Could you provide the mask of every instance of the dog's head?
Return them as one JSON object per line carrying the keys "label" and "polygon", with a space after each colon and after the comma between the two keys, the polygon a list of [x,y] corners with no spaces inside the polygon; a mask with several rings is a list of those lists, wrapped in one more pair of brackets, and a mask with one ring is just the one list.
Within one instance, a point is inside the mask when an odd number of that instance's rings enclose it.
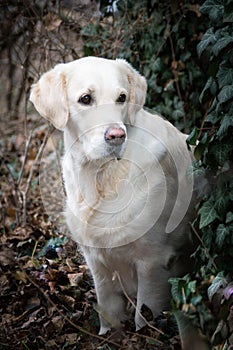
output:
{"label": "dog's head", "polygon": [[134,115],[144,105],[147,87],[145,79],[125,61],[121,59],[115,60],[109,60],[101,58],[91,57],[87,57],[65,64],[59,64],[53,69],[42,76],[37,84],[33,85],[30,98],[38,112],[45,118],[49,120],[56,128],[63,130],[69,130],[77,139],[82,144],[88,159],[97,159],[110,156],[121,157],[127,137],[127,124],[133,125]]}

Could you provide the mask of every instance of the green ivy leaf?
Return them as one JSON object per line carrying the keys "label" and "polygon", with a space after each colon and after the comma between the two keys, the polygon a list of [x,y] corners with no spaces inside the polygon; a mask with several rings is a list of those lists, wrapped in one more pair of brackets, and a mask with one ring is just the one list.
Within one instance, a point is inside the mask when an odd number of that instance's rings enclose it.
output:
{"label": "green ivy leaf", "polygon": [[224,142],[216,144],[215,144],[209,152],[210,153],[213,155],[217,162],[221,165],[223,165],[228,158],[229,154],[229,153],[232,149],[232,147],[231,143],[222,143]]}
{"label": "green ivy leaf", "polygon": [[214,28],[209,28],[203,36],[200,42],[197,46],[197,50],[198,56],[202,56],[201,55],[207,48],[210,44],[214,44],[217,40],[214,32]]}
{"label": "green ivy leaf", "polygon": [[170,282],[172,286],[171,289],[171,293],[174,300],[178,305],[183,302],[183,296],[181,290],[180,283],[180,279],[178,278],[170,278],[169,280],[169,284]]}
{"label": "green ivy leaf", "polygon": [[223,87],[218,95],[219,102],[222,103],[226,102],[232,98],[233,98],[233,84],[229,85],[227,85]]}
{"label": "green ivy leaf", "polygon": [[230,3],[226,5],[225,6],[223,18],[223,22],[225,23],[229,23],[227,22],[232,23],[233,21],[233,4],[231,3]]}
{"label": "green ivy leaf", "polygon": [[215,44],[214,44],[212,48],[212,52],[213,52],[216,57],[221,51],[223,49],[228,45],[231,43],[233,43],[233,37],[229,35],[223,35],[225,36],[220,39],[219,38]]}
{"label": "green ivy leaf", "polygon": [[199,211],[200,215],[200,219],[199,228],[201,229],[206,226],[213,222],[218,216],[217,212],[214,207],[213,203],[211,201],[207,201],[206,203],[205,201]]}
{"label": "green ivy leaf", "polygon": [[220,247],[218,248],[222,248],[223,245],[227,235],[229,234],[229,228],[227,227],[223,224],[219,224],[216,231],[216,241],[215,239],[216,244]]}
{"label": "green ivy leaf", "polygon": [[220,140],[225,136],[227,132],[229,127],[232,126],[233,126],[233,115],[226,115],[222,118],[220,127],[217,133],[217,135]]}
{"label": "green ivy leaf", "polygon": [[194,281],[190,281],[187,286],[188,297],[191,293],[195,293],[196,289],[196,282],[197,282],[195,279]]}
{"label": "green ivy leaf", "polygon": [[216,23],[222,20],[223,15],[224,11],[224,6],[221,0],[206,0],[200,8],[200,12],[209,16],[210,20]]}
{"label": "green ivy leaf", "polygon": [[226,223],[229,223],[233,221],[233,213],[232,212],[228,212],[226,216]]}
{"label": "green ivy leaf", "polygon": [[211,112],[213,113],[208,114],[208,116],[206,118],[206,123],[207,121],[213,123],[211,124],[215,124],[221,119],[221,115],[219,114],[215,111]]}
{"label": "green ivy leaf", "polygon": [[194,153],[194,157],[195,155],[196,160],[201,160],[202,157],[204,153],[208,146],[210,139],[210,138],[207,133],[203,133],[202,136],[202,137],[199,142],[195,148]]}
{"label": "green ivy leaf", "polygon": [[193,145],[195,146],[196,144],[199,132],[197,128],[198,127],[194,127],[194,128],[188,137],[187,136],[186,143],[189,145]]}
{"label": "green ivy leaf", "polygon": [[223,272],[219,272],[217,276],[214,279],[212,283],[208,289],[208,296],[210,301],[211,301],[214,295],[221,287],[225,287],[228,283],[227,279],[224,277],[224,273]]}
{"label": "green ivy leaf", "polygon": [[229,199],[229,191],[224,188],[219,188],[216,193],[215,196],[215,208],[220,216],[221,215],[226,211]]}
{"label": "green ivy leaf", "polygon": [[198,144],[195,148],[194,153],[195,159],[199,161],[199,159],[200,161],[202,157],[206,148],[207,148],[207,145],[202,143],[198,143]]}
{"label": "green ivy leaf", "polygon": [[211,227],[206,227],[202,229],[202,236],[203,234],[202,239],[205,246],[206,248],[207,246],[207,249],[211,246],[213,238],[213,232]]}
{"label": "green ivy leaf", "polygon": [[156,73],[161,71],[162,69],[162,65],[161,58],[159,57],[153,62],[152,67],[152,71]]}
{"label": "green ivy leaf", "polygon": [[232,85],[233,83],[233,68],[226,67],[222,66],[220,66],[216,76],[220,87],[222,87],[228,85]]}
{"label": "green ivy leaf", "polygon": [[178,120],[182,117],[184,116],[184,110],[182,109],[177,109],[173,111],[172,116],[174,119],[174,120]]}
{"label": "green ivy leaf", "polygon": [[203,96],[204,97],[206,91],[210,89],[212,84],[214,83],[214,80],[212,76],[210,77],[209,77],[203,89],[199,98],[200,102],[204,101],[203,100]]}

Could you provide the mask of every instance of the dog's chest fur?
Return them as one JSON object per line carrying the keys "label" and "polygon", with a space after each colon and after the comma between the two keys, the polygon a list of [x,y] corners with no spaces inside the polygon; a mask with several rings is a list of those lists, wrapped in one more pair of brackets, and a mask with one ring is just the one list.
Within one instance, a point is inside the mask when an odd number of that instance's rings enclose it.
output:
{"label": "dog's chest fur", "polygon": [[[159,175],[153,179],[153,187],[156,188],[159,182],[160,192],[156,198],[153,189],[148,193],[148,179],[150,174],[146,173],[147,169],[139,167],[126,159],[118,160],[114,159],[97,164],[91,162],[83,166],[78,169],[72,154],[63,162],[63,170],[66,181],[67,201],[66,212],[66,216],[69,227],[74,239],[81,244],[99,248],[104,247],[111,247],[123,245],[129,243],[148,231],[147,225],[154,216],[156,209],[156,202],[160,203],[164,199],[160,197],[163,190],[163,182]],[[141,232],[138,223],[142,227]],[[149,169],[154,173],[153,169]]]}

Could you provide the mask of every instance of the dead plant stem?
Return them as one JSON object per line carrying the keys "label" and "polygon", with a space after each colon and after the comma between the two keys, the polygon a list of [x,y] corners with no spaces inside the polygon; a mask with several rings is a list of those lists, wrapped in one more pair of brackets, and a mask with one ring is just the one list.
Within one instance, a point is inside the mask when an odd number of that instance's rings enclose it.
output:
{"label": "dead plant stem", "polygon": [[17,183],[18,188],[20,184],[23,176],[25,165],[27,158],[30,144],[32,136],[33,131],[31,131],[28,138],[27,137],[26,142],[24,154],[23,161],[20,171],[17,182]]}
{"label": "dead plant stem", "polygon": [[115,271],[113,275],[113,278],[117,277],[118,280],[120,284],[122,290],[124,294],[127,299],[135,309],[137,313],[138,313],[145,323],[148,326],[160,334],[163,334],[164,336],[164,332],[163,332],[149,323],[139,310],[136,305],[133,301],[129,296],[126,291],[124,287],[120,276],[118,271]]}
{"label": "dead plant stem", "polygon": [[[195,228],[193,224],[190,221],[189,225],[190,223],[191,228],[196,236],[203,247],[207,258],[210,259],[211,259],[209,252],[202,239]],[[218,269],[214,261],[212,261],[213,265],[216,270],[218,270]]]}
{"label": "dead plant stem", "polygon": [[31,183],[35,168],[37,166],[40,159],[45,146],[49,136],[51,134],[51,130],[52,129],[48,128],[43,140],[43,141],[41,144],[36,157],[34,161],[30,170],[29,175],[27,179],[26,187],[24,191],[21,191],[23,199],[23,225],[26,225],[27,217],[27,197],[31,184]]}
{"label": "dead plant stem", "polygon": [[[172,71],[174,78],[174,80],[176,88],[177,93],[180,101],[183,102],[183,98],[182,97],[180,88],[179,83],[179,74],[177,70],[173,68],[172,67]],[[168,22],[168,37],[170,45],[172,57],[173,62],[176,62],[176,60],[174,46],[171,33],[173,32],[170,30],[170,26]],[[187,128],[187,123],[185,113],[184,111],[183,122],[184,120],[184,129],[186,132]]]}

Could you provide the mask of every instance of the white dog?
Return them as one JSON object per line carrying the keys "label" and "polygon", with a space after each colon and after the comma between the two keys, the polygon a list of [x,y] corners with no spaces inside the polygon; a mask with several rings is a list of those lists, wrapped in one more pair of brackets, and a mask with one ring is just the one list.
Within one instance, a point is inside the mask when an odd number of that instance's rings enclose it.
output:
{"label": "white dog", "polygon": [[99,334],[104,334],[112,327],[119,327],[126,318],[126,295],[137,300],[135,315],[136,330],[146,325],[140,311],[143,304],[147,305],[155,317],[169,302],[169,278],[185,272],[192,245],[189,224],[192,207],[192,178],[187,176],[187,170],[193,160],[185,142],[187,137],[160,116],[151,114],[143,110],[147,87],[145,79],[124,60],[110,60],[92,57],[87,57],[65,64],[60,64],[42,76],[38,83],[33,86],[30,99],[40,114],[53,123],[55,127],[64,131],[65,154],[63,161],[63,174],[67,196],[66,220],[73,237],[82,247],[87,262],[93,275],[97,296],[101,328]]}

